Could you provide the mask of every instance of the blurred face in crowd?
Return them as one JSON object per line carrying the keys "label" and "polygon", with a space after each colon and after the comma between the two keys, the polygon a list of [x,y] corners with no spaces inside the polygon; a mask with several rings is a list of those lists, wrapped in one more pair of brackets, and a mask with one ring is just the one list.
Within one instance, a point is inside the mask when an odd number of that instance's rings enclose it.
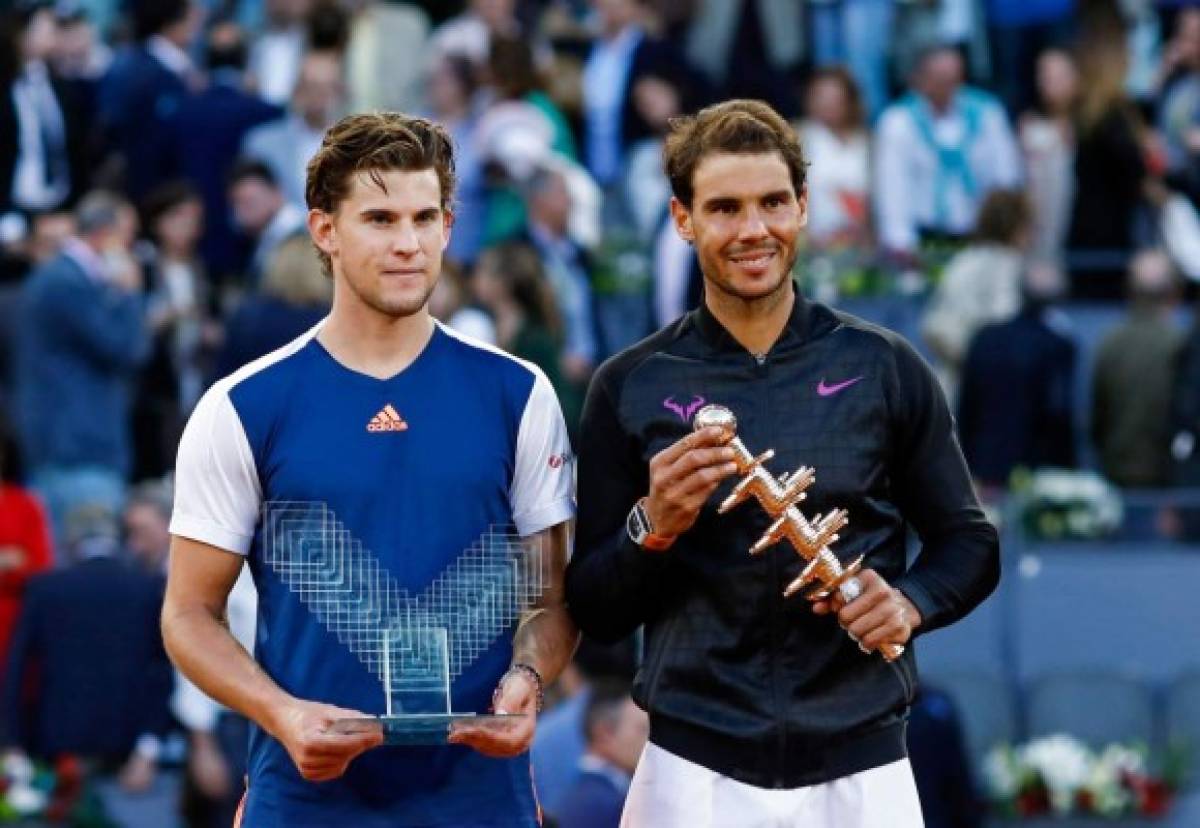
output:
{"label": "blurred face in crowd", "polygon": [[461,114],[469,107],[468,90],[449,60],[439,59],[431,68],[427,77],[426,92],[429,104],[434,113],[441,117],[453,117]]}
{"label": "blurred face in crowd", "polygon": [[779,152],[745,154],[715,153],[704,156],[693,173],[693,198],[690,210],[674,197],[670,205],[679,235],[695,245],[707,289],[748,302],[764,299],[786,288],[797,253],[800,234],[807,221],[807,193],[796,196],[787,165]]}
{"label": "blurred face in crowd", "polygon": [[1073,104],[1078,94],[1079,84],[1078,73],[1073,60],[1067,53],[1061,50],[1050,50],[1040,56],[1037,63],[1037,86],[1039,95],[1048,113],[1065,113]]}
{"label": "blurred face in crowd", "polygon": [[950,105],[955,94],[963,82],[965,74],[962,57],[955,49],[938,49],[923,59],[918,72],[918,89],[936,109],[943,110]]}
{"label": "blurred face in crowd", "polygon": [[616,34],[626,27],[638,21],[639,13],[638,0],[591,0],[598,13],[601,27],[604,35],[611,36]]}
{"label": "blurred face in crowd", "polygon": [[631,700],[627,698],[613,721],[600,723],[593,731],[590,751],[631,774],[634,772],[648,736],[648,715]]}
{"label": "blurred face in crowd", "polygon": [[187,257],[193,253],[203,230],[203,207],[200,199],[191,199],[182,202],[168,210],[156,219],[153,233],[165,252],[169,255]]}
{"label": "blurred face in crowd", "polygon": [[118,210],[116,220],[113,224],[97,231],[94,235],[93,240],[98,250],[120,251],[127,252],[132,250],[137,234],[139,226],[138,217],[134,209],[128,205],[124,205]]}
{"label": "blurred face in crowd", "polygon": [[811,119],[833,130],[837,130],[847,125],[850,115],[850,105],[842,84],[832,77],[822,77],[814,82],[808,91],[807,104],[807,113]]}
{"label": "blurred face in crowd", "polygon": [[471,290],[478,302],[487,309],[495,309],[511,296],[507,283],[498,269],[495,254],[491,251],[485,250],[479,258],[475,266],[471,283]]}
{"label": "blurred face in crowd", "polygon": [[309,215],[309,230],[317,246],[330,257],[337,292],[352,300],[392,319],[412,315],[424,309],[441,271],[443,253],[449,240],[452,216],[443,210],[439,180],[434,168],[416,171],[375,171],[374,176],[366,172],[355,174],[348,194],[332,214],[313,209]]}
{"label": "blurred face in crowd", "polygon": [[40,214],[34,219],[33,230],[30,243],[30,255],[36,263],[44,262],[57,255],[65,241],[77,231],[74,216],[67,212]]}
{"label": "blurred face in crowd", "polygon": [[652,129],[659,133],[665,133],[670,119],[681,114],[682,108],[679,93],[675,86],[668,81],[654,76],[647,76],[637,81],[632,91],[634,106],[638,113]]}
{"label": "blurred face in crowd", "polygon": [[313,4],[313,0],[267,0],[265,12],[268,19],[278,25],[285,25],[303,22],[311,11]]}
{"label": "blurred face in crowd", "polygon": [[284,203],[279,189],[261,178],[247,177],[236,182],[231,186],[229,194],[235,224],[244,232],[253,237],[260,235],[267,227]]}
{"label": "blurred face in crowd", "polygon": [[68,77],[79,77],[85,74],[88,69],[91,55],[95,42],[95,31],[86,19],[78,19],[60,25],[58,29],[53,56],[53,60],[58,71]]}
{"label": "blurred face in crowd", "polygon": [[125,510],[124,525],[127,548],[140,565],[149,570],[158,571],[164,564],[170,544],[169,522],[166,516],[156,507],[147,503],[133,503]]}
{"label": "blurred face in crowd", "polygon": [[1200,71],[1200,8],[1189,8],[1181,11],[1177,21],[1174,46],[1177,51],[1180,63],[1195,71]]}
{"label": "blurred face in crowd", "polygon": [[56,46],[57,36],[57,28],[52,10],[46,7],[37,11],[28,22],[22,34],[21,42],[22,56],[26,62],[46,60],[50,58]]}
{"label": "blurred face in crowd", "polygon": [[312,129],[323,129],[333,123],[342,105],[344,90],[340,60],[333,54],[322,53],[307,55],[302,64],[293,98],[293,108]]}
{"label": "blurred face in crowd", "polygon": [[563,234],[567,231],[572,204],[570,194],[565,181],[561,175],[550,173],[530,199],[529,211],[531,219],[556,234]]}
{"label": "blurred face in crowd", "polygon": [[485,22],[488,27],[495,30],[505,30],[512,21],[514,16],[515,0],[471,0],[470,8],[472,12]]}

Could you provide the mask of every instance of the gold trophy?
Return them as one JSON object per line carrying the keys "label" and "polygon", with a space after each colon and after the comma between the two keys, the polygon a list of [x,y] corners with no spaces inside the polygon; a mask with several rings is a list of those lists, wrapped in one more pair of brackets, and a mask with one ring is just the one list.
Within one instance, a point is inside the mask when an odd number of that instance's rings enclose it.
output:
{"label": "gold trophy", "polygon": [[[788,598],[802,590],[809,600],[826,599],[836,590],[847,604],[860,597],[862,586],[856,575],[861,570],[862,556],[844,567],[828,546],[839,538],[838,531],[848,524],[848,513],[842,509],[835,509],[826,515],[807,519],[795,504],[806,497],[805,490],[816,480],[813,468],[805,467],[777,479],[761,465],[775,456],[770,449],[757,457],[753,456],[736,435],[737,421],[731,410],[721,405],[706,405],[697,412],[693,421],[694,431],[716,426],[722,430],[722,444],[733,448],[738,471],[743,477],[717,510],[722,515],[753,495],[774,521],[749,551],[756,556],[785,537],[797,552],[808,563],[800,575],[787,586],[783,595]],[[903,645],[883,644],[880,649],[884,658],[890,662],[904,653]]]}

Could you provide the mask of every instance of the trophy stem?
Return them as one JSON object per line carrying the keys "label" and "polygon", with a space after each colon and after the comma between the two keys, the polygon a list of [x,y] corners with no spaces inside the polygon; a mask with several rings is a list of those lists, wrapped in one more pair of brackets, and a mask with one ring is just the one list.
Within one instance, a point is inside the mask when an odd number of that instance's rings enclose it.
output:
{"label": "trophy stem", "polygon": [[382,663],[386,716],[393,716],[393,700],[391,682],[392,677],[390,659],[391,646],[390,631],[385,629],[382,656]]}

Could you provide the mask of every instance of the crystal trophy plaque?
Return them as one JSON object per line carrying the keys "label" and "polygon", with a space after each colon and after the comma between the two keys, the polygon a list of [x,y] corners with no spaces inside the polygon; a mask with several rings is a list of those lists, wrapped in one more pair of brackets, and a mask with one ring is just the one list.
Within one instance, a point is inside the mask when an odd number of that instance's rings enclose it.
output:
{"label": "crystal trophy plaque", "polygon": [[322,502],[270,502],[264,507],[263,554],[266,565],[276,573],[314,617],[380,681],[384,711],[382,716],[337,721],[333,730],[345,733],[382,730],[386,744],[429,745],[444,744],[454,722],[485,721],[500,728],[524,715],[458,712],[451,709],[451,682],[502,635],[511,634],[522,613],[531,608],[544,593],[543,556],[538,539],[520,537],[512,526],[490,527],[424,590],[416,594],[404,588]]}

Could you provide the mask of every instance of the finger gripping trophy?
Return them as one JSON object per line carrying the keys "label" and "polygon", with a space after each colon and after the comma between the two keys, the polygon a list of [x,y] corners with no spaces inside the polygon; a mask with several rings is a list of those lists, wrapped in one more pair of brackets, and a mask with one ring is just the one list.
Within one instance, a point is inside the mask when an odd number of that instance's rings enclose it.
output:
{"label": "finger gripping trophy", "polygon": [[[848,524],[848,513],[842,508],[808,520],[796,505],[806,497],[805,490],[815,482],[816,476],[812,468],[802,466],[795,473],[777,478],[764,468],[763,464],[775,456],[771,448],[755,458],[736,435],[737,419],[727,407],[707,404],[697,412],[693,420],[693,428],[697,431],[714,426],[722,429],[722,443],[734,449],[737,468],[742,478],[717,510],[721,515],[753,496],[774,521],[750,550],[751,555],[758,555],[782,539],[787,538],[795,550],[807,563],[800,575],[787,586],[783,596],[790,597],[802,591],[809,600],[825,599],[837,591],[847,604],[859,597],[863,587],[856,576],[861,568],[863,556],[844,566],[828,547],[839,538],[838,531]],[[890,662],[903,654],[904,646],[886,643],[880,649],[884,658]]]}

